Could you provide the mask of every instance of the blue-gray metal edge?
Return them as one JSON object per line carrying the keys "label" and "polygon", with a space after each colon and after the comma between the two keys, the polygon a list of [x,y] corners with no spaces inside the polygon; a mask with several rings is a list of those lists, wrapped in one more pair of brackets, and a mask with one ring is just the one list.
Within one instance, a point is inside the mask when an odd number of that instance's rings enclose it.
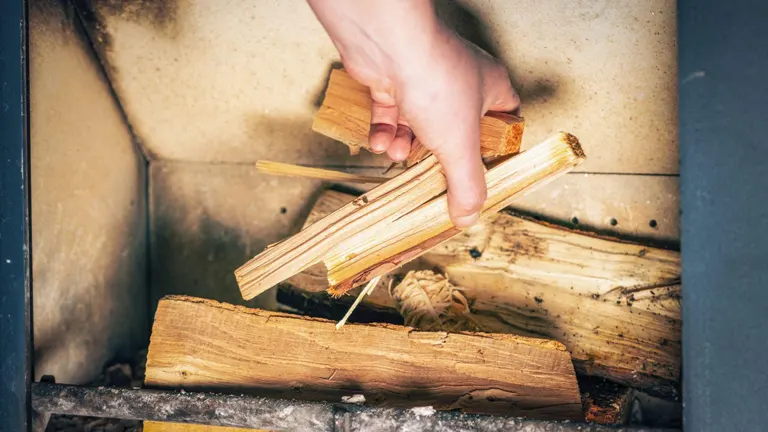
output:
{"label": "blue-gray metal edge", "polygon": [[683,369],[684,431],[736,431],[765,430],[765,396],[768,391],[768,199],[768,23],[768,3],[763,0],[678,0],[680,173],[681,189],[681,233],[683,304]]}
{"label": "blue-gray metal edge", "polygon": [[0,352],[0,431],[25,431],[29,429],[31,412],[30,405],[31,357],[31,309],[29,222],[28,106],[27,31],[26,2],[22,0],[1,0],[0,5]]}

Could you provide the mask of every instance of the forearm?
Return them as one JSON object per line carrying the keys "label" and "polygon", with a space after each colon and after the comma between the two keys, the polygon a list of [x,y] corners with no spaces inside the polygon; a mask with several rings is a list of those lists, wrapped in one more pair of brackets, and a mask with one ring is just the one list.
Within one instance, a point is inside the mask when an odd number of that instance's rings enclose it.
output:
{"label": "forearm", "polygon": [[307,0],[309,5],[331,38],[347,67],[354,69],[351,73],[357,73],[364,81],[368,81],[374,75],[393,75],[392,67],[417,62],[424,59],[415,58],[419,52],[428,52],[441,28],[431,0]]}

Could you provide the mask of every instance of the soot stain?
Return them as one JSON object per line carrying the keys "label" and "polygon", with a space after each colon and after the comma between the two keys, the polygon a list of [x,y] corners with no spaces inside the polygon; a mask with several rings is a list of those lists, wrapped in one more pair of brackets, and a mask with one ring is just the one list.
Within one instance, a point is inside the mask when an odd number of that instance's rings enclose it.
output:
{"label": "soot stain", "polygon": [[178,0],[165,0],[161,1],[149,0],[85,0],[90,4],[91,9],[104,16],[111,16],[121,18],[139,24],[146,24],[159,31],[171,36],[176,34],[176,25],[179,14],[179,4]]}

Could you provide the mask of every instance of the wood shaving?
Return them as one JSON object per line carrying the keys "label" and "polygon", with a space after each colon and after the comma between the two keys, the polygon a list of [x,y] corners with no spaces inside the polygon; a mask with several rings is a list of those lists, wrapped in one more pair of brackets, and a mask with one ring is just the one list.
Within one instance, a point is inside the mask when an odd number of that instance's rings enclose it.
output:
{"label": "wood shaving", "polygon": [[393,289],[390,286],[390,295],[396,303],[398,310],[403,317],[406,325],[423,330],[444,331],[469,331],[478,332],[483,330],[471,315],[470,306],[461,288],[455,286],[444,276],[428,270],[408,272],[402,282]]}

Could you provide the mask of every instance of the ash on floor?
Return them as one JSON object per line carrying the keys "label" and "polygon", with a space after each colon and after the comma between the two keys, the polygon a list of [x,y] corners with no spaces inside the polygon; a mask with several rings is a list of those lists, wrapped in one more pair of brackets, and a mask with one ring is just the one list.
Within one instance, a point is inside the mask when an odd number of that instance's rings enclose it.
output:
{"label": "ash on floor", "polygon": [[[128,420],[91,417],[56,415],[52,415],[44,432],[139,432],[143,430],[142,422],[137,420]],[[130,388],[140,388],[143,384],[146,360],[146,350],[139,352],[133,361],[126,363],[116,363],[106,367],[100,377],[90,385],[96,386],[104,386]]]}

